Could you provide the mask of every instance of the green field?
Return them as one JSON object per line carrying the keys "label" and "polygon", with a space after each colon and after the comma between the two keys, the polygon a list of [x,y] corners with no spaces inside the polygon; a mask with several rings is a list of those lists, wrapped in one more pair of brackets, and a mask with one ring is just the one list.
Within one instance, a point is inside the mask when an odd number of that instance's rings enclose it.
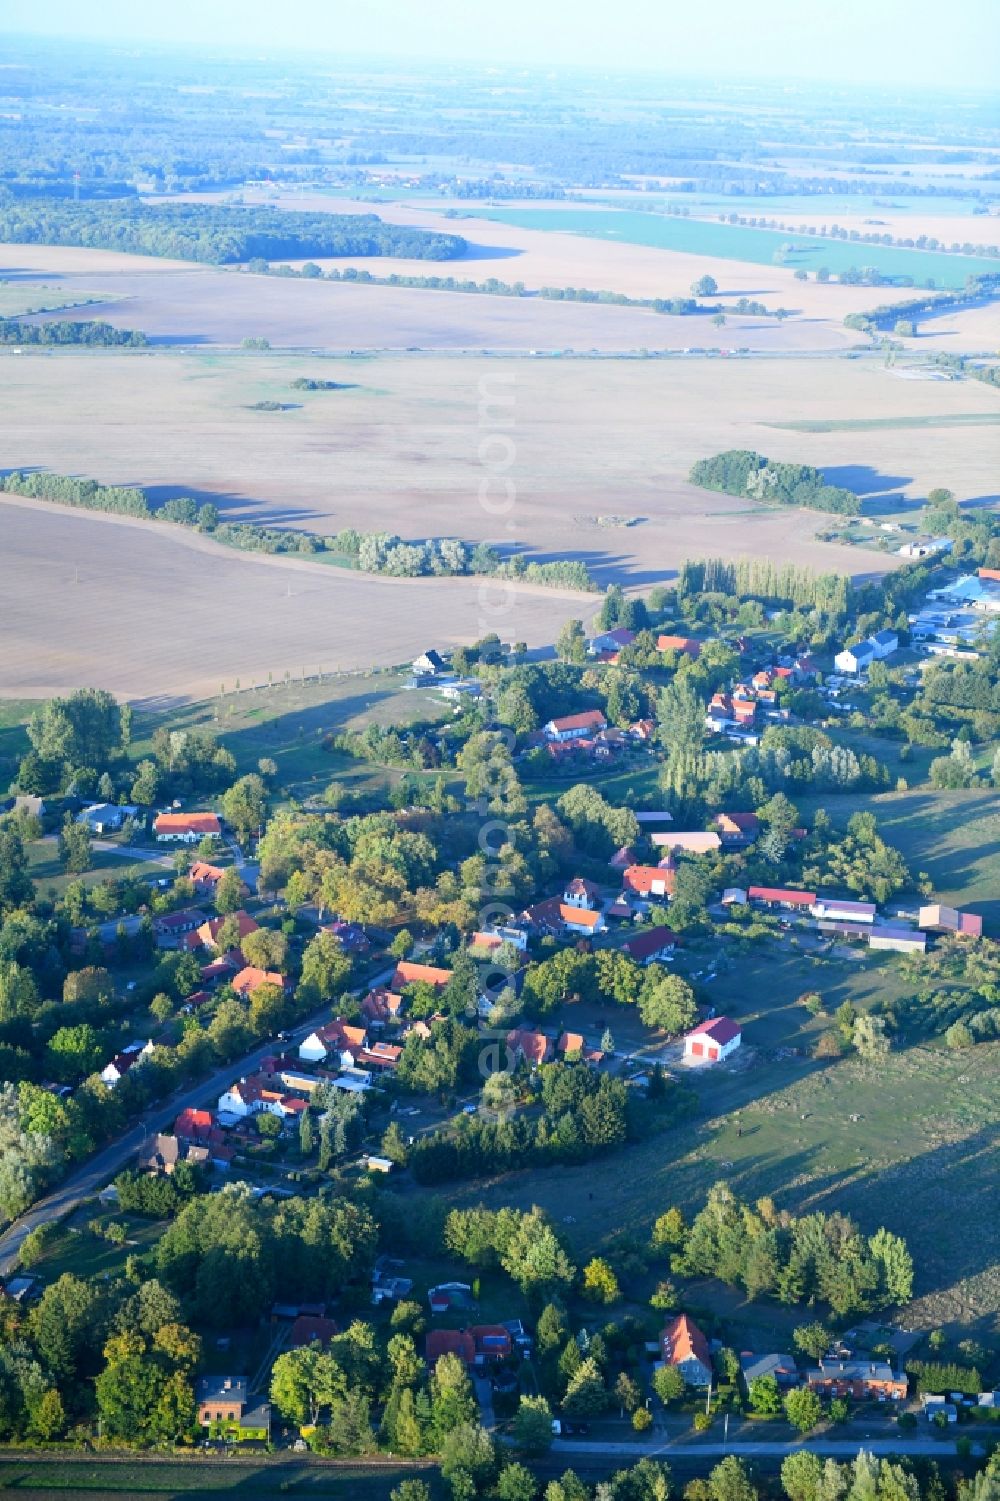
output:
{"label": "green field", "polygon": [[958,426],[987,426],[1000,425],[1000,413],[968,413],[948,415],[903,416],[880,418],[790,420],[782,422],[767,422],[762,425],[778,430],[809,433],[862,432],[866,431],[947,428]]}
{"label": "green field", "polygon": [[932,278],[939,289],[962,289],[968,276],[996,273],[998,263],[990,258],[876,245],[777,231],[629,210],[607,210],[552,207],[499,209],[488,205],[476,210],[484,218],[526,229],[565,232],[705,256],[771,266],[777,253],[790,243],[796,248],[783,259],[787,266],[812,272],[823,265],[835,274],[854,268],[871,267],[887,278],[910,276],[917,286]]}
{"label": "green field", "polygon": [[35,283],[14,283],[0,280],[0,318],[11,318],[33,313],[58,311],[65,308],[86,306],[90,303],[106,303],[120,300],[113,296],[77,292],[70,295],[60,292],[56,287]]}

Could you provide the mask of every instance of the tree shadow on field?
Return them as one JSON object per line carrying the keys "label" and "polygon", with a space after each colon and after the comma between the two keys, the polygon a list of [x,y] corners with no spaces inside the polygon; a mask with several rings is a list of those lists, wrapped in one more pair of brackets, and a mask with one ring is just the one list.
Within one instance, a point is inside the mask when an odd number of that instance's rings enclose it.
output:
{"label": "tree shadow on field", "polygon": [[[442,264],[442,270],[431,274],[447,275],[446,265],[458,264],[471,261],[491,259],[502,260],[520,258],[524,252],[518,248],[497,246],[467,241],[467,249],[462,255]],[[458,221],[455,233],[461,235],[461,221]]]}
{"label": "tree shadow on field", "polygon": [[527,562],[544,563],[579,561],[585,564],[592,578],[603,590],[608,584],[620,582],[628,587],[666,583],[676,577],[677,570],[673,568],[643,569],[637,568],[633,556],[580,549],[555,551],[532,550],[522,554]]}
{"label": "tree shadow on field", "polygon": [[881,495],[888,491],[902,487],[912,482],[912,476],[905,476],[885,474],[867,465],[843,465],[839,466],[821,466],[821,473],[828,484],[845,488],[860,496]]}

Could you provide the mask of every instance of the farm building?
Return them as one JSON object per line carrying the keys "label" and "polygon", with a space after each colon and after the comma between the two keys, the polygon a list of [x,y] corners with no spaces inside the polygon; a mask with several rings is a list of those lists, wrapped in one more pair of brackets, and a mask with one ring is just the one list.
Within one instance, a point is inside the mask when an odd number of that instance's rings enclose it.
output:
{"label": "farm building", "polygon": [[633,865],[623,872],[623,888],[641,897],[657,897],[668,898],[673,892],[676,874],[674,868],[642,865]]}
{"label": "farm building", "polygon": [[623,952],[638,963],[646,965],[656,961],[673,952],[677,942],[676,936],[670,928],[664,925],[658,925],[637,933],[623,944]]}
{"label": "farm building", "polygon": [[651,841],[654,846],[673,852],[678,851],[691,854],[708,854],[717,852],[721,849],[722,841],[719,833],[711,831],[669,831],[650,834]]}
{"label": "farm building", "polygon": [[548,721],[543,727],[543,734],[547,740],[557,743],[562,743],[587,737],[607,728],[607,721],[603,713],[597,709]]}
{"label": "farm building", "polygon": [[759,886],[749,886],[747,893],[748,899],[752,902],[758,902],[765,905],[792,909],[812,908],[817,900],[817,894],[790,888],[774,888]]}
{"label": "farm building", "polygon": [[922,954],[926,952],[927,934],[921,931],[888,924],[872,929],[869,935],[869,947],[878,950]]}
{"label": "farm building", "polygon": [[741,1027],[728,1018],[720,1017],[700,1023],[684,1037],[684,1059],[698,1063],[716,1063],[728,1057],[740,1047],[742,1039]]}
{"label": "farm building", "polygon": [[702,643],[698,640],[677,635],[661,634],[657,640],[657,650],[661,652],[672,651],[685,654],[695,658],[699,656]]}
{"label": "farm building", "polygon": [[982,937],[982,918],[978,915],[966,912],[940,904],[933,904],[919,908],[918,924],[921,929],[932,931],[949,932],[965,937]]}
{"label": "farm building", "polygon": [[221,832],[221,826],[217,815],[211,812],[193,812],[189,813],[161,813],[156,816],[153,826],[153,832],[159,842],[172,842],[195,843],[208,836],[218,836]]}
{"label": "farm building", "polygon": [[876,904],[845,900],[832,899],[819,896],[810,909],[812,915],[818,919],[859,923],[873,923],[876,915]]}

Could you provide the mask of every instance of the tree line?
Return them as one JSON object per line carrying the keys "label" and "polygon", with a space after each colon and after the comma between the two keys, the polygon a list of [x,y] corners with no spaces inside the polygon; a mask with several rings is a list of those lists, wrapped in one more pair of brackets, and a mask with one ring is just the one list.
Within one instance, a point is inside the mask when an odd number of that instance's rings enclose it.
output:
{"label": "tree line", "polygon": [[65,319],[31,323],[18,318],[0,318],[0,345],[35,346],[144,347],[148,344],[147,336],[139,330],[120,329],[103,320],[75,320]]}
{"label": "tree line", "polygon": [[695,462],[689,474],[691,482],[705,488],[766,503],[807,508],[856,516],[861,511],[861,502],[854,493],[842,487],[828,485],[815,466],[774,461],[755,451],[729,450]]}

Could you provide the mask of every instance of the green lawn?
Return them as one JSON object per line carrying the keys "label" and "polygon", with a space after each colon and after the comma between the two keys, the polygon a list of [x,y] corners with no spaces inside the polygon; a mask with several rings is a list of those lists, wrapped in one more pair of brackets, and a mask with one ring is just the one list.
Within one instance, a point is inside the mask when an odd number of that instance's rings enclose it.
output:
{"label": "green lawn", "polygon": [[[153,1221],[120,1213],[101,1210],[95,1202],[74,1214],[66,1225],[61,1226],[49,1249],[30,1270],[47,1282],[53,1282],[64,1273],[71,1273],[81,1278],[121,1273],[129,1254],[142,1255],[154,1246],[166,1227],[166,1221]],[[98,1219],[103,1225],[112,1220],[126,1225],[128,1244],[116,1246],[91,1232],[86,1226],[91,1219]]]}
{"label": "green lawn", "polygon": [[69,882],[80,879],[89,888],[112,876],[136,875],[140,877],[163,873],[162,869],[149,862],[138,862],[119,853],[99,850],[92,853],[92,863],[90,869],[82,874],[66,873],[59,861],[56,842],[38,841],[27,845],[28,871],[40,894],[47,895],[51,889],[61,896]]}

